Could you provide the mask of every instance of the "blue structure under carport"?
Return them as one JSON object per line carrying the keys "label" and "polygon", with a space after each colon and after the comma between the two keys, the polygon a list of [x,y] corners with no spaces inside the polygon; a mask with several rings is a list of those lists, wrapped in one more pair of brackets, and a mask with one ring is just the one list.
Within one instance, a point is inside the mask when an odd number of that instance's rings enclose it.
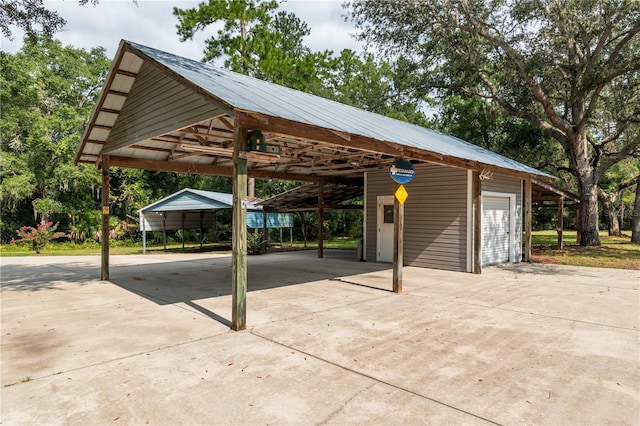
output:
{"label": "blue structure under carport", "polygon": [[[211,228],[215,229],[217,222],[216,215],[219,210],[232,208],[232,194],[185,188],[156,202],[146,206],[138,211],[140,228],[143,238],[143,252],[146,252],[146,232],[151,231],[163,231],[163,243],[166,250],[166,231],[175,230],[200,229],[200,245],[202,249],[204,230]],[[266,218],[267,228],[279,228],[281,244],[283,228],[289,228],[290,238],[292,238],[293,220],[293,214],[284,213],[268,212]],[[264,216],[262,207],[256,204],[257,200],[246,200],[247,214],[247,228],[254,229],[264,228]],[[184,248],[184,233],[183,235],[183,250]]]}

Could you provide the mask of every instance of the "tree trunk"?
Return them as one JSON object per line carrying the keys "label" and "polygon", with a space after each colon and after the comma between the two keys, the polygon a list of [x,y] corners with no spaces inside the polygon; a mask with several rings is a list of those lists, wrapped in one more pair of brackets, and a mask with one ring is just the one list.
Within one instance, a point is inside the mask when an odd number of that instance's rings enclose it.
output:
{"label": "tree trunk", "polygon": [[631,242],[633,243],[640,244],[640,175],[637,180],[636,187],[636,191],[634,204],[634,208],[632,214],[632,235]]}
{"label": "tree trunk", "polygon": [[571,133],[567,134],[567,145],[565,146],[572,170],[577,178],[580,198],[580,217],[581,225],[580,246],[601,246],[599,234],[598,195],[598,178],[592,165],[589,157],[587,136],[585,131],[577,133]]}
{"label": "tree trunk", "polygon": [[599,227],[597,185],[592,172],[582,173],[578,173],[578,180],[579,184],[581,208],[580,209],[582,229],[580,246],[600,246]]}
{"label": "tree trunk", "polygon": [[600,187],[598,190],[599,199],[602,205],[607,218],[608,228],[608,236],[615,236],[619,237],[622,236],[619,219],[617,215],[615,206],[615,202],[619,196],[619,194],[614,192],[608,194],[604,192]]}

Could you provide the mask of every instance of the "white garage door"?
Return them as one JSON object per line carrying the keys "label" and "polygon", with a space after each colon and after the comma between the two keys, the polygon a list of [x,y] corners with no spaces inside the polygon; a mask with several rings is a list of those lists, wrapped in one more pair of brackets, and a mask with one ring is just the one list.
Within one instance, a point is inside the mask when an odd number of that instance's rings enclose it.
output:
{"label": "white garage door", "polygon": [[488,196],[483,196],[482,221],[482,265],[484,266],[507,262],[509,261],[510,247],[510,198],[506,197]]}

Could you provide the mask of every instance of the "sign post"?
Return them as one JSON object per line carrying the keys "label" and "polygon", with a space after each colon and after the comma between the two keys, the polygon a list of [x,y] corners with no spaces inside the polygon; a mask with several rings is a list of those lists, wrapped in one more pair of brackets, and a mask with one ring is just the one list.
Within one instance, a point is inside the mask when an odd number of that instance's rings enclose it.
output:
{"label": "sign post", "polygon": [[413,165],[407,160],[402,158],[398,158],[389,166],[389,173],[392,179],[398,184],[394,196],[394,228],[393,263],[393,292],[398,293],[402,293],[403,241],[404,215],[404,204],[408,196],[407,192],[404,185],[412,180],[415,175],[415,170]]}

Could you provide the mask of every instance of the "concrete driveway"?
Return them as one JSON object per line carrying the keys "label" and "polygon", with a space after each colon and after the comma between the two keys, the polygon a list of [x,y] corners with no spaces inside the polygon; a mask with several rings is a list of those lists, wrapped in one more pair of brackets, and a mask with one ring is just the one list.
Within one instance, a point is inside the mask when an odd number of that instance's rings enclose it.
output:
{"label": "concrete driveway", "polygon": [[329,424],[640,424],[640,272],[525,264],[486,268],[481,276],[408,267],[404,269],[404,294],[392,294],[390,265],[354,262],[355,254],[329,250],[323,260],[312,251],[249,257],[248,329],[243,332],[230,332],[230,256],[210,254],[111,256],[111,282],[99,281],[99,256],[1,258],[1,424]]}

